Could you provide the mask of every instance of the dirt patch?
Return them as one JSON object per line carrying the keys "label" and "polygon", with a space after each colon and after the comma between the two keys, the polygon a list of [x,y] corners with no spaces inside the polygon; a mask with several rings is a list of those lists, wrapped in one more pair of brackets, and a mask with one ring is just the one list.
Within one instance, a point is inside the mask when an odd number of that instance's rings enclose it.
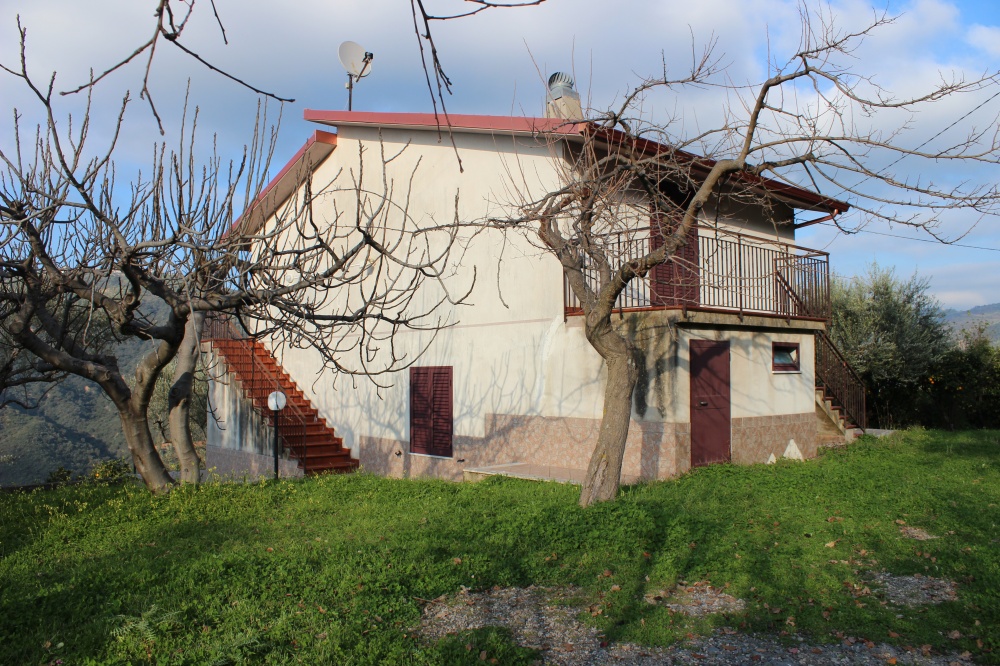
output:
{"label": "dirt patch", "polygon": [[700,581],[689,585],[682,584],[673,589],[663,590],[645,595],[646,603],[665,606],[675,612],[697,617],[719,613],[734,613],[741,612],[745,607],[744,601],[726,593],[704,581]]}
{"label": "dirt patch", "polygon": [[[451,599],[432,601],[425,606],[419,632],[428,638],[436,639],[465,630],[494,626],[508,627],[518,645],[539,650],[545,663],[569,665],[601,664],[613,659],[612,652],[630,651],[641,652],[639,647],[620,644],[612,648],[596,628],[585,625],[576,619],[581,609],[566,604],[579,596],[577,588],[548,588],[532,586],[525,588],[500,588],[478,593],[465,590]],[[642,652],[649,653],[656,650],[643,648]]]}
{"label": "dirt patch", "polygon": [[905,538],[923,541],[941,538],[926,532],[923,528],[908,526],[900,526],[900,534]]}
{"label": "dirt patch", "polygon": [[895,605],[912,607],[922,605],[932,605],[944,602],[957,600],[957,585],[954,581],[916,574],[909,576],[898,576],[885,572],[878,572],[871,575],[872,584],[878,585],[883,589],[886,599]]}
{"label": "dirt patch", "polygon": [[[581,601],[582,593],[577,587],[547,588],[533,586],[526,588],[499,588],[477,593],[465,589],[453,597],[442,597],[425,603],[419,631],[425,638],[433,640],[462,631],[487,627],[507,627],[518,644],[539,650],[542,663],[563,666],[644,666],[667,665],[735,666],[776,664],[805,666],[850,665],[880,666],[889,663],[943,666],[968,663],[969,655],[939,655],[909,647],[901,648],[847,636],[838,644],[815,645],[796,635],[786,636],[783,644],[776,636],[744,633],[728,627],[717,629],[713,634],[668,647],[650,647],[627,643],[611,643],[595,628],[584,625],[578,618],[582,610],[572,604]],[[708,585],[690,585],[695,591],[682,590],[687,599],[704,602],[683,607],[704,609],[711,603],[728,603],[735,598]],[[674,591],[654,603],[677,599],[681,595]]]}

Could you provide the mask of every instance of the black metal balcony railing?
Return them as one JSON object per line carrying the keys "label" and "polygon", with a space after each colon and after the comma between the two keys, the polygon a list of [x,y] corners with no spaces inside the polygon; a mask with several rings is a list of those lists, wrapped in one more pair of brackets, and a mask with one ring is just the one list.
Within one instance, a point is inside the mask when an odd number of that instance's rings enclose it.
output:
{"label": "black metal balcony railing", "polygon": [[[739,314],[761,314],[814,319],[828,319],[830,315],[829,253],[800,247],[780,240],[714,229],[699,228],[688,243],[696,241],[697,248],[690,247],[668,260],[673,265],[668,271],[659,267],[644,278],[632,281],[618,298],[615,309],[623,311],[664,308],[704,309],[729,311]],[[650,229],[643,229],[602,237],[609,259],[622,262],[645,255],[650,248]],[[567,282],[563,282],[567,315],[582,313],[581,305]],[[594,287],[598,286],[597,270],[586,269],[586,277]]]}

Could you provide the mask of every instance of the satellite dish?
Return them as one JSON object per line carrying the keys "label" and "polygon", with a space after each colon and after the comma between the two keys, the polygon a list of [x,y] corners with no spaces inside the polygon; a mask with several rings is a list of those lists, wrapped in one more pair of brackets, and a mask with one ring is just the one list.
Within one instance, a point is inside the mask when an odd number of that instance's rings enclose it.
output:
{"label": "satellite dish", "polygon": [[371,73],[371,63],[373,59],[373,54],[364,50],[363,46],[351,41],[344,41],[339,48],[339,58],[348,75],[348,81],[346,86],[348,90],[348,110],[352,111],[354,83]]}
{"label": "satellite dish", "polygon": [[368,75],[371,71],[371,62],[373,58],[373,54],[367,51],[360,45],[352,41],[344,41],[339,48],[339,58],[346,71],[356,80]]}

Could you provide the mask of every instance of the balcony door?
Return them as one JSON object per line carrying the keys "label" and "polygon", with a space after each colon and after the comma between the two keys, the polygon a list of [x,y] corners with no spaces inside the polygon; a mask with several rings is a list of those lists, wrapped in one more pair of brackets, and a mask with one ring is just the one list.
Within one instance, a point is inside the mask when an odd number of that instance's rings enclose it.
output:
{"label": "balcony door", "polygon": [[726,341],[692,340],[690,344],[690,396],[691,460],[692,468],[718,462],[727,462],[731,460],[731,422],[730,343]]}
{"label": "balcony door", "polygon": [[[687,242],[679,248],[673,258],[653,268],[650,272],[650,304],[654,306],[673,307],[697,307],[700,301],[699,252],[698,229],[693,225],[687,235]],[[676,229],[678,222],[674,218],[661,214],[654,214],[651,219],[650,236],[650,252],[664,246],[664,240],[672,235]]]}

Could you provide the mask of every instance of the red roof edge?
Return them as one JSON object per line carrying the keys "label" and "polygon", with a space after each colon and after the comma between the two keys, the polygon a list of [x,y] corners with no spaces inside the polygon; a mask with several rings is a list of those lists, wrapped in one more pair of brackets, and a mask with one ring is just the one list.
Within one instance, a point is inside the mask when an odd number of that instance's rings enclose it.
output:
{"label": "red roof edge", "polygon": [[[337,134],[321,130],[315,130],[312,135],[259,194],[243,214],[233,224],[227,233],[231,233],[243,224],[244,220],[248,220],[251,227],[255,227],[272,214],[276,208],[286,200],[290,193],[283,192],[286,179],[297,168],[310,152],[314,152],[314,147],[322,148],[319,161],[325,158],[337,146]],[[248,233],[255,233],[257,228],[248,228]]]}
{"label": "red roof edge", "polygon": [[438,129],[450,129],[485,132],[580,134],[585,123],[570,122],[560,118],[549,118],[452,114],[361,112],[305,109],[304,120],[335,126],[370,126]]}
{"label": "red roof edge", "polygon": [[[568,136],[580,136],[592,131],[613,146],[628,144],[640,152],[652,155],[669,152],[674,157],[690,163],[694,169],[707,173],[717,161],[681,150],[647,139],[631,137],[617,129],[601,128],[590,122],[569,122],[563,119],[549,118],[451,114],[330,111],[305,109],[304,120],[335,126],[358,126],[423,129],[446,129],[490,133],[541,134],[560,134]],[[793,185],[774,179],[737,171],[733,177],[752,187],[758,187],[784,200],[795,208],[839,214],[851,208],[848,203]]]}
{"label": "red roof edge", "polygon": [[[753,187],[759,187],[782,198],[801,205],[795,207],[808,210],[822,210],[834,215],[839,215],[850,209],[850,204],[788,183],[738,170],[731,176]],[[595,128],[597,134],[612,146],[620,146],[624,143],[629,143],[641,153],[652,155],[669,152],[673,158],[691,164],[692,168],[707,173],[716,164],[716,160],[671,147],[667,145],[646,139],[629,136],[619,130],[603,128]]]}

